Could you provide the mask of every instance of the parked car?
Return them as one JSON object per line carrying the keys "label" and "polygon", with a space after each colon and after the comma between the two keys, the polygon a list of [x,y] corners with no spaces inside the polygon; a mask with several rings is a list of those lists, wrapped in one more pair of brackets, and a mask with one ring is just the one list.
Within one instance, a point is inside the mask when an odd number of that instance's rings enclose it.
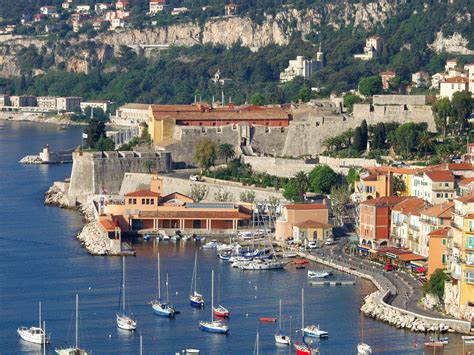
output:
{"label": "parked car", "polygon": [[200,179],[199,175],[192,175],[188,178],[192,181],[200,181]]}
{"label": "parked car", "polygon": [[313,241],[312,241],[308,243],[307,246],[308,249],[317,249],[318,247],[317,243]]}
{"label": "parked car", "polygon": [[331,238],[330,238],[325,241],[325,245],[334,245],[338,243],[338,242]]}

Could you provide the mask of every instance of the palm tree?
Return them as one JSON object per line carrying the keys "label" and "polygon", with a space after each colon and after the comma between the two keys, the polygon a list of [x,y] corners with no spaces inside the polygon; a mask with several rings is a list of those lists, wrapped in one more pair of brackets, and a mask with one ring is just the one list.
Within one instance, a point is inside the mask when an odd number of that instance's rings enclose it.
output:
{"label": "palm tree", "polygon": [[434,147],[430,132],[425,131],[420,135],[419,140],[419,142],[417,148],[420,150],[424,150],[424,155],[426,158],[427,152],[427,151],[433,149]]}
{"label": "palm tree", "polygon": [[343,139],[344,137],[345,142],[344,144],[347,148],[351,146],[353,134],[353,130],[354,129],[350,128],[349,129],[345,131],[342,135]]}
{"label": "palm tree", "polygon": [[336,142],[334,137],[327,137],[323,142],[323,146],[325,146],[328,151],[332,151],[334,146]]}
{"label": "palm tree", "polygon": [[301,202],[304,198],[304,196],[306,192],[309,188],[309,180],[308,176],[305,172],[301,171],[300,171],[295,174],[294,178],[294,182],[296,186]]}
{"label": "palm tree", "polygon": [[224,144],[220,144],[218,148],[218,156],[223,159],[225,159],[226,165],[228,161],[228,160],[234,158],[236,154],[234,149],[232,145],[227,143],[222,143]]}

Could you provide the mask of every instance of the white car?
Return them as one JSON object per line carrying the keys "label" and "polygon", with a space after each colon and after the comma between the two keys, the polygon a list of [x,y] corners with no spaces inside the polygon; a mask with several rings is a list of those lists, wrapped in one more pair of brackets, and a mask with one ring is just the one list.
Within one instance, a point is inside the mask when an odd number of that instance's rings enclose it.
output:
{"label": "white car", "polygon": [[317,243],[316,243],[312,241],[313,242],[309,242],[307,245],[307,248],[310,249],[317,249],[318,247]]}
{"label": "white car", "polygon": [[198,175],[192,175],[188,178],[192,181],[198,181],[200,180]]}
{"label": "white car", "polygon": [[333,245],[338,244],[336,243],[338,242],[333,239],[327,239],[325,243],[325,245]]}

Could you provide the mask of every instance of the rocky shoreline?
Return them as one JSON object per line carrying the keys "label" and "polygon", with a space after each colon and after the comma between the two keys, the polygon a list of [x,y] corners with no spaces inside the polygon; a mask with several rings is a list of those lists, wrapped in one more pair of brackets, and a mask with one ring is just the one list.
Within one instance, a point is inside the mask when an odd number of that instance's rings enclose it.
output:
{"label": "rocky shoreline", "polygon": [[[81,246],[85,248],[90,255],[99,256],[106,256],[120,255],[120,253],[113,250],[111,246],[111,242],[106,233],[101,230],[98,223],[95,219],[94,214],[91,208],[84,205],[79,205],[75,207],[83,217],[85,222],[85,224],[81,231],[76,236],[77,240],[80,242]],[[67,202],[67,198],[62,190],[55,184],[48,189],[48,190],[45,194],[45,199],[44,203],[47,205],[51,205],[63,208],[72,208]]]}
{"label": "rocky shoreline", "polygon": [[27,155],[17,162],[21,164],[31,165],[38,164],[42,164],[44,163],[42,159],[37,155]]}
{"label": "rocky shoreline", "polygon": [[63,125],[67,126],[72,125],[76,126],[81,125],[85,125],[85,123],[73,121],[68,118],[57,116],[50,117],[46,117],[42,115],[37,113],[19,112],[0,112],[0,121],[25,122],[46,123],[48,124]]}

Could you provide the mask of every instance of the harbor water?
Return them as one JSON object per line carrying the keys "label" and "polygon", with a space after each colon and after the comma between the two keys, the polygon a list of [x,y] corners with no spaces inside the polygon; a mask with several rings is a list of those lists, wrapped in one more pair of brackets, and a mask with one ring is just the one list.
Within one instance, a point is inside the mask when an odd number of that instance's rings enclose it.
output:
{"label": "harbor water", "polygon": [[[371,283],[357,279],[355,285],[331,287],[310,287],[307,280],[307,269],[319,267],[313,264],[300,271],[289,265],[286,270],[272,271],[241,271],[218,259],[214,250],[203,250],[192,242],[171,243],[137,242],[133,245],[137,253],[136,257],[127,257],[127,297],[130,308],[138,320],[137,332],[120,331],[116,325],[115,314],[118,308],[121,277],[121,259],[116,257],[94,257],[87,254],[74,237],[83,225],[81,217],[76,211],[43,206],[43,194],[55,180],[61,180],[69,176],[71,165],[51,165],[23,166],[16,162],[24,156],[37,153],[46,142],[54,150],[67,149],[80,144],[81,128],[75,127],[60,131],[56,126],[33,123],[6,122],[0,125],[0,289],[0,354],[40,354],[40,347],[20,340],[16,332],[17,327],[36,325],[38,321],[38,302],[41,301],[47,332],[51,334],[52,342],[47,352],[53,355],[54,347],[74,343],[74,305],[76,292],[80,298],[80,345],[94,354],[139,354],[140,334],[143,338],[144,354],[174,354],[186,348],[199,348],[202,354],[252,354],[257,330],[260,334],[261,354],[284,354],[295,353],[288,347],[275,345],[273,336],[277,330],[277,323],[259,323],[259,317],[278,317],[278,301],[282,298],[284,330],[288,332],[291,327],[296,340],[301,323],[301,287],[305,288],[306,324],[320,324],[321,328],[329,332],[329,339],[320,342],[321,354],[357,354],[356,348],[361,336],[361,319],[359,310],[363,297],[375,289]],[[364,318],[364,342],[371,345],[376,353],[399,354],[421,354],[425,352],[424,343],[426,336],[396,329],[371,319]],[[210,319],[211,269],[218,275],[220,303],[231,310],[229,335],[209,334],[199,330],[198,321]],[[171,301],[180,312],[173,320],[155,316],[149,303],[156,295],[156,254],[160,250],[162,281],[168,272]],[[205,295],[207,305],[202,309],[191,308],[188,302],[194,259],[196,249],[198,253],[199,291]],[[450,336],[453,340],[443,353],[462,353],[459,337]],[[335,278],[351,280],[350,276],[336,273]]]}

